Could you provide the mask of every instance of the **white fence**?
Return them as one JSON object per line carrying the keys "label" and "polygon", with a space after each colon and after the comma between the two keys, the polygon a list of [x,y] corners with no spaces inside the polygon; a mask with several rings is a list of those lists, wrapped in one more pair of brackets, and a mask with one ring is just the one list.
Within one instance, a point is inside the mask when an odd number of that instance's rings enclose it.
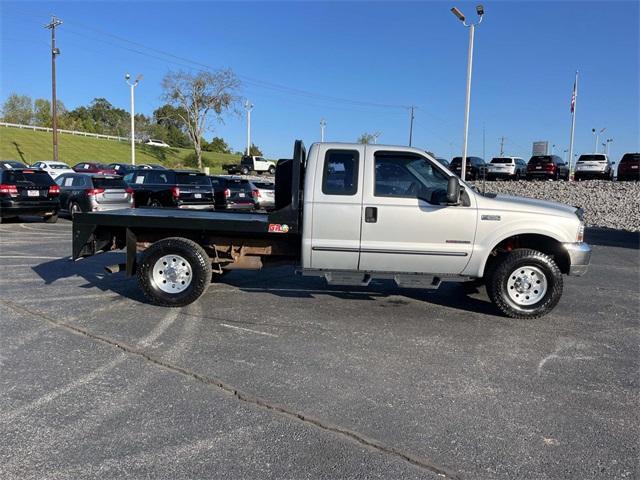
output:
{"label": "white fence", "polygon": [[[105,139],[110,140],[123,141],[130,142],[130,137],[124,137],[100,134],[68,130],[61,129],[57,129],[58,133],[62,133],[69,134],[76,136],[81,136],[88,137]],[[4,122],[0,122],[0,127],[7,127],[31,130],[34,131],[39,131],[52,132],[52,128],[29,125],[16,124]],[[137,143],[141,143],[141,140],[137,139],[134,141]]]}

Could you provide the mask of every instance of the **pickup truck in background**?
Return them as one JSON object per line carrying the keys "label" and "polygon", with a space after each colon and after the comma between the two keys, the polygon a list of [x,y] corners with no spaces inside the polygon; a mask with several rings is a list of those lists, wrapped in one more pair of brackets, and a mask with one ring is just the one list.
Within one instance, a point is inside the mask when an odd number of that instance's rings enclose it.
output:
{"label": "pickup truck in background", "polygon": [[587,270],[592,250],[583,241],[582,209],[553,202],[480,193],[423,151],[409,147],[331,143],[314,143],[307,154],[301,141],[296,141],[293,158],[277,162],[274,211],[268,213],[240,212],[205,212],[155,209],[137,209],[75,215],[73,223],[73,259],[104,251],[126,248],[126,263],[107,268],[112,272],[125,268],[129,275],[137,274],[140,287],[152,302],[166,306],[183,306],[197,300],[207,289],[213,276],[231,269],[257,269],[270,265],[295,264],[302,275],[322,276],[331,284],[367,286],[375,278],[394,280],[400,287],[434,289],[443,282],[484,280],[491,301],[509,318],[530,318],[542,316],[554,308],[562,295],[564,275],[583,275]]}
{"label": "pickup truck in background", "polygon": [[257,174],[267,173],[271,175],[274,175],[276,171],[276,166],[275,162],[267,160],[259,156],[248,156],[246,155],[242,157],[240,164],[227,164],[222,166],[223,170],[225,170],[230,174],[238,174],[247,175],[253,172]]}

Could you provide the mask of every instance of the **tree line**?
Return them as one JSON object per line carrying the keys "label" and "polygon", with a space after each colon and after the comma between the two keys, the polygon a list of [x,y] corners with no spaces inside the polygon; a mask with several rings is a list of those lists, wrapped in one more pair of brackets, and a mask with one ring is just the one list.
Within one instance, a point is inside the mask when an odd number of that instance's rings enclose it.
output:
{"label": "tree line", "polygon": [[[209,143],[204,137],[205,133],[213,131],[215,122],[222,123],[227,115],[239,114],[238,106],[241,99],[237,93],[241,83],[231,70],[193,73],[182,71],[168,72],[162,80],[162,99],[164,103],[149,116],[142,114],[135,114],[135,138],[143,140],[150,138],[162,140],[173,147],[193,148],[197,158],[198,167],[202,169],[202,152],[234,153],[223,137],[213,137]],[[130,112],[112,105],[105,97],[94,98],[89,104],[68,110],[61,101],[57,102],[58,128],[63,129],[118,136],[130,136]],[[42,98],[33,99],[29,96],[13,93],[6,100],[2,106],[2,122],[48,127],[52,127],[52,110],[50,100]],[[263,155],[258,146],[251,145],[251,155]]]}

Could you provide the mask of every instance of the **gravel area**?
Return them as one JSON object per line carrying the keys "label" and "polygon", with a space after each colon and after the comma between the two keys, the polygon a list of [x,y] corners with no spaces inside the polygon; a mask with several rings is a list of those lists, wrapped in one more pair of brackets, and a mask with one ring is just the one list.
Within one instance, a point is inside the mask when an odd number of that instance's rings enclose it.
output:
{"label": "gravel area", "polygon": [[[576,182],[556,181],[486,181],[486,192],[500,193],[554,201],[582,207],[585,212],[585,222],[587,226],[608,228],[635,232],[640,231],[640,182],[616,182],[597,180]],[[478,188],[482,190],[482,182],[477,182]]]}

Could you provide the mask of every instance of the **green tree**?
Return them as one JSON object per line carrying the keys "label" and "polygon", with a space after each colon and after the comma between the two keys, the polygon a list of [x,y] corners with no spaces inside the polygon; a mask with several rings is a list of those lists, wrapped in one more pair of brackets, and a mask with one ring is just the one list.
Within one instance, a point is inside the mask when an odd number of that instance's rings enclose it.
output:
{"label": "green tree", "polygon": [[227,154],[232,152],[229,146],[222,137],[214,137],[211,142],[208,142],[203,148],[204,151],[207,151]]}
{"label": "green tree", "polygon": [[152,130],[151,137],[160,139],[172,146],[182,148],[191,147],[192,145],[183,122],[180,117],[187,114],[172,105],[166,104],[153,111]]}
{"label": "green tree", "polygon": [[263,156],[263,152],[261,151],[259,147],[252,143],[250,149],[250,155],[253,156]]}
{"label": "green tree", "polygon": [[24,95],[20,95],[13,93],[7,98],[2,107],[2,119],[6,122],[26,125],[30,125],[33,119],[33,105],[31,97]]}
{"label": "green tree", "polygon": [[223,115],[233,109],[239,98],[236,93],[241,83],[231,70],[220,70],[215,72],[205,72],[193,73],[181,71],[167,73],[162,81],[163,99],[178,109],[177,114],[182,121],[191,140],[196,154],[198,168],[202,170],[202,140],[203,134],[208,128],[208,121],[212,113],[218,121],[223,121]]}
{"label": "green tree", "polygon": [[[39,98],[34,101],[34,106],[33,123],[37,126],[48,127],[52,127],[52,115],[51,102],[47,99]],[[58,128],[65,128],[63,119],[66,114],[66,109],[64,105],[61,101],[57,100],[57,108]]]}
{"label": "green tree", "polygon": [[374,143],[376,137],[372,134],[367,133],[365,132],[357,139],[357,143],[365,144],[369,144]]}

